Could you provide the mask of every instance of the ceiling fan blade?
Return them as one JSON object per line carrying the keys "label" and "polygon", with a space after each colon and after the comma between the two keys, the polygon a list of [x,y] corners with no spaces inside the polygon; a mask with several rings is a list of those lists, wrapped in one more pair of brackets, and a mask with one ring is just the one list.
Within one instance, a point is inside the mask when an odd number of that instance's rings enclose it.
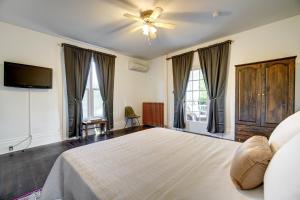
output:
{"label": "ceiling fan blade", "polygon": [[218,11],[218,16],[214,17],[213,14],[215,12],[165,12],[164,15],[163,19],[166,20],[170,20],[186,22],[193,23],[212,23],[214,19],[215,20],[221,19],[231,15],[231,13],[226,11]]}
{"label": "ceiling fan blade", "polygon": [[173,0],[153,0],[153,4],[154,6],[167,7],[168,4],[172,2],[170,1],[175,1]]}
{"label": "ceiling fan blade", "polygon": [[124,17],[130,18],[128,19],[132,19],[138,21],[144,22],[145,21],[141,18],[137,16],[127,13],[126,14],[125,12]]}
{"label": "ceiling fan blade", "polygon": [[175,29],[176,25],[174,24],[160,22],[156,22],[152,24],[154,25],[154,26],[162,28],[171,29]]}
{"label": "ceiling fan blade", "polygon": [[119,23],[118,25],[110,25],[114,28],[108,27],[110,28],[106,28],[107,31],[108,29],[107,34],[114,34],[120,32],[121,32],[127,29],[128,30],[131,26],[132,25],[137,22],[133,21],[129,21],[131,22],[128,22],[124,24]]}
{"label": "ceiling fan blade", "polygon": [[143,26],[138,26],[130,30],[130,33],[133,33],[143,28]]}
{"label": "ceiling fan blade", "polygon": [[114,6],[116,6],[120,8],[128,10],[137,11],[139,10],[139,6],[135,3],[131,2],[133,1],[127,0],[101,0],[104,1]]}
{"label": "ceiling fan blade", "polygon": [[150,17],[153,21],[154,20],[158,18],[161,14],[163,11],[164,10],[160,7],[156,7],[153,11],[153,12]]}
{"label": "ceiling fan blade", "polygon": [[149,32],[149,37],[152,41],[153,40],[157,38],[157,34],[154,32]]}

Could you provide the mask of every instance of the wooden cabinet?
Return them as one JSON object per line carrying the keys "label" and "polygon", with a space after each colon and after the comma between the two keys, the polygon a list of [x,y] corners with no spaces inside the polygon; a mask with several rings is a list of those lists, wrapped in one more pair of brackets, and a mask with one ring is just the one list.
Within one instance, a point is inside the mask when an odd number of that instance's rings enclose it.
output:
{"label": "wooden cabinet", "polygon": [[143,124],[146,125],[153,126],[164,127],[164,104],[162,103],[150,102],[146,102],[144,103],[143,104]]}
{"label": "wooden cabinet", "polygon": [[259,62],[239,65],[236,65],[236,122],[235,135],[237,141],[244,141],[254,135],[263,135],[269,137],[274,128],[284,119],[293,113],[294,113],[295,79],[295,57],[289,57],[280,59]]}

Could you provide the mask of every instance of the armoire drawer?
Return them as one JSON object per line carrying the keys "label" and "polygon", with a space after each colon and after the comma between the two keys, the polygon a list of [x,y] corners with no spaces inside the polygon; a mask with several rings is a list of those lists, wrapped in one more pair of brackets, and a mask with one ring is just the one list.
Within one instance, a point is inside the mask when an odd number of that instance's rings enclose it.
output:
{"label": "armoire drawer", "polygon": [[235,137],[236,141],[243,142],[249,138],[255,135],[259,135],[266,136],[268,139],[274,128],[266,127],[250,126],[246,125],[236,124],[235,133]]}

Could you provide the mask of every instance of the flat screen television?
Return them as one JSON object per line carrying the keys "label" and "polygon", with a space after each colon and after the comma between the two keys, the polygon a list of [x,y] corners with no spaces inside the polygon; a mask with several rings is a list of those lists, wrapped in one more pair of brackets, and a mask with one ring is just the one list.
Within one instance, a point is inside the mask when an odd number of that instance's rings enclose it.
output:
{"label": "flat screen television", "polygon": [[52,69],[50,68],[38,67],[36,66],[20,64],[8,62],[4,62],[4,86],[16,87],[29,88],[35,88],[48,89],[52,88]]}

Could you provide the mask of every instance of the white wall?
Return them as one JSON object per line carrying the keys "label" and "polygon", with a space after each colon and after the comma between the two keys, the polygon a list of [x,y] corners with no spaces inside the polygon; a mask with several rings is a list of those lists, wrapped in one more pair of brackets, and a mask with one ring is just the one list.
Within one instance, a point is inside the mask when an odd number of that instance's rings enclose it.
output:
{"label": "white wall", "polygon": [[[163,56],[156,58],[149,61],[150,65],[150,67],[148,79],[148,91],[149,89],[148,97],[148,101],[155,102],[160,102],[164,103],[164,123],[166,126],[167,122],[168,105],[167,96],[167,90],[168,92],[167,83],[167,71],[166,64],[167,64],[166,60],[166,56]],[[149,92],[152,91],[152,93]]]}
{"label": "white wall", "polygon": [[[226,133],[230,135],[229,137],[234,138],[235,106],[235,65],[245,63],[265,60],[278,58],[297,55],[296,66],[296,110],[300,110],[300,33],[300,15],[283,20],[236,34],[217,39],[215,40],[197,45],[168,54],[167,57],[168,57],[199,48],[227,40],[233,40],[231,48],[226,91],[226,116],[225,125]],[[173,106],[174,102],[173,89],[172,70],[171,61],[168,61],[166,66],[161,68],[167,68],[167,92],[168,94],[166,98],[168,103],[168,126],[172,127],[173,121]],[[194,62],[193,66],[200,66],[197,54],[195,52]],[[164,62],[162,61],[158,65],[163,66]],[[165,69],[160,73],[166,73]],[[161,84],[165,83],[163,80]]]}
{"label": "white wall", "polygon": [[[162,96],[161,92],[158,91],[159,95],[155,95],[157,87],[150,87],[149,81],[153,81],[149,74],[156,74],[155,69],[150,69],[149,73],[142,73],[128,70],[128,62],[131,58],[123,55],[119,53],[77,41],[61,37],[52,36],[0,22],[0,120],[0,154],[8,152],[8,146],[13,145],[27,137],[29,130],[28,89],[3,87],[3,62],[8,61],[53,68],[53,88],[48,90],[31,89],[31,122],[33,139],[31,147],[56,142],[66,138],[66,115],[67,109],[65,105],[66,98],[63,55],[62,48],[57,44],[67,43],[116,55],[115,83],[114,98],[114,120],[116,129],[124,127],[124,107],[131,104],[138,114],[142,114],[142,101],[156,100],[150,96]],[[21,149],[28,144],[25,143],[14,150]]]}

